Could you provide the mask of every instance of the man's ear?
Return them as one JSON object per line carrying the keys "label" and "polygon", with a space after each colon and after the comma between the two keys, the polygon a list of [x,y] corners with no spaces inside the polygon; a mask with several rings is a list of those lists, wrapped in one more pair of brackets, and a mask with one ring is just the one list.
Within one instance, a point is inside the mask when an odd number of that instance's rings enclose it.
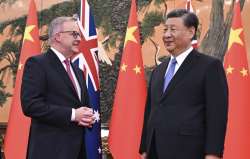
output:
{"label": "man's ear", "polygon": [[191,27],[189,28],[188,29],[188,35],[191,40],[195,35],[195,27]]}
{"label": "man's ear", "polygon": [[62,41],[61,40],[61,38],[60,33],[58,33],[54,35],[54,38],[56,42]]}

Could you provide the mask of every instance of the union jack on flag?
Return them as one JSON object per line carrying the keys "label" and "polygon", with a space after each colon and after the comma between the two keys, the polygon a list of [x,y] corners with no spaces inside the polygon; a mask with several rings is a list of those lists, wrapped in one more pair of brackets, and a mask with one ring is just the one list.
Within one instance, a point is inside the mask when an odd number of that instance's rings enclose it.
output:
{"label": "union jack on flag", "polygon": [[94,114],[95,118],[95,122],[92,128],[88,129],[88,128],[85,129],[85,133],[84,135],[87,159],[102,159],[101,140],[101,132],[100,109],[100,100],[99,77],[99,72],[97,54],[98,53],[97,36],[93,15],[92,15],[89,4],[88,4],[87,0],[81,0],[81,13],[80,20],[78,20],[78,24],[82,33],[83,37],[82,42],[81,40],[80,47],[81,53],[74,57],[72,61],[84,72],[84,76],[85,78],[88,91],[89,99],[89,104],[93,109]]}

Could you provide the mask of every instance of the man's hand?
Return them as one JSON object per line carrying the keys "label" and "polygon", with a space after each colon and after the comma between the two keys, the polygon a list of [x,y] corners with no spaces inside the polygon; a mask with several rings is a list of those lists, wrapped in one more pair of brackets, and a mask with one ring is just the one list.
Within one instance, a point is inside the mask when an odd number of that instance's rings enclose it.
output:
{"label": "man's hand", "polygon": [[213,155],[207,155],[206,154],[205,159],[222,159],[220,157]]}
{"label": "man's hand", "polygon": [[147,159],[147,155],[146,152],[143,152],[141,155],[141,159]]}
{"label": "man's hand", "polygon": [[92,127],[93,122],[94,124],[95,119],[93,113],[93,109],[86,107],[81,107],[75,110],[75,121],[78,122],[79,125],[81,126]]}

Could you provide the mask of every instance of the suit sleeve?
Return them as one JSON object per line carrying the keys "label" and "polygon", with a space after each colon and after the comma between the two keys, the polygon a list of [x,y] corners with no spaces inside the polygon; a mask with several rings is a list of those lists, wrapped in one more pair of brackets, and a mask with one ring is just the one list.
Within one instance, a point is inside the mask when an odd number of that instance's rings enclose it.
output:
{"label": "suit sleeve", "polygon": [[228,89],[227,82],[224,70],[222,63],[218,60],[216,60],[210,64],[206,73],[205,81],[206,113],[206,145],[205,150],[206,154],[211,154],[219,156],[222,156],[223,154],[225,135],[227,122],[228,106]]}
{"label": "suit sleeve", "polygon": [[24,69],[21,88],[21,102],[23,113],[27,116],[37,120],[58,126],[65,126],[70,124],[71,122],[71,116],[72,110],[68,107],[64,107],[56,105],[48,104],[46,101],[46,88],[47,90],[46,81],[46,75],[45,71],[42,66],[43,65],[39,63],[37,59],[33,58],[29,58],[26,63]]}
{"label": "suit sleeve", "polygon": [[149,80],[148,90],[146,103],[144,117],[144,122],[142,131],[141,142],[139,150],[140,155],[141,154],[145,152],[146,152],[146,145],[147,141],[146,143],[147,133],[147,127],[148,119],[150,114],[151,108],[151,83],[154,70],[151,75],[150,82]]}

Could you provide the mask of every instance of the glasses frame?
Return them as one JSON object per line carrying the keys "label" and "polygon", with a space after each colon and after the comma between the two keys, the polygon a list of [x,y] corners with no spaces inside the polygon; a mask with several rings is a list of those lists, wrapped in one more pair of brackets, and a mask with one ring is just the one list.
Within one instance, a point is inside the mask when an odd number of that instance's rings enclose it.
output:
{"label": "glasses frame", "polygon": [[75,31],[60,31],[62,32],[58,32],[55,34],[64,33],[70,33],[71,36],[75,39],[79,38],[78,37],[82,38],[82,36],[79,32]]}

